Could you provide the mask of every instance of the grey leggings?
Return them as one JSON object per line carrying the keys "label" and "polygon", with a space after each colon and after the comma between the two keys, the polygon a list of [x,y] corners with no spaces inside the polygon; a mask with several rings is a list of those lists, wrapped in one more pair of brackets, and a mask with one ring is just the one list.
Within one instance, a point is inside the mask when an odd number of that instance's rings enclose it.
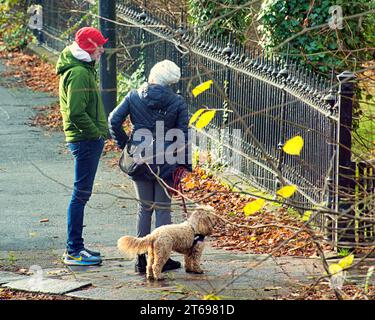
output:
{"label": "grey leggings", "polygon": [[164,225],[171,224],[171,200],[162,187],[157,181],[134,181],[134,185],[137,199],[139,199],[137,219],[137,237],[143,237],[151,232],[151,221],[153,212],[154,210],[156,215],[155,228]]}

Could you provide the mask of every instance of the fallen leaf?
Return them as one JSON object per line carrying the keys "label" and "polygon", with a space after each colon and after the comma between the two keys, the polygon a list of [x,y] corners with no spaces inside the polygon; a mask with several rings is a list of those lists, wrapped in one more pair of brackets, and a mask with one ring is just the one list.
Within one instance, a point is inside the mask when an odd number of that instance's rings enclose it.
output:
{"label": "fallen leaf", "polygon": [[213,294],[207,294],[209,295],[205,295],[203,298],[203,300],[221,300],[221,299],[220,297]]}
{"label": "fallen leaf", "polygon": [[290,186],[285,186],[280,189],[277,191],[277,195],[278,195],[284,198],[288,198],[292,196],[295,192],[297,189],[298,188],[294,185],[288,185]]}
{"label": "fallen leaf", "polygon": [[185,183],[185,187],[188,189],[191,189],[195,187],[195,183],[192,181],[188,181],[190,182]]}
{"label": "fallen leaf", "polygon": [[349,268],[352,264],[354,260],[354,256],[355,255],[351,254],[347,256],[342,259],[338,262],[338,265],[343,269]]}
{"label": "fallen leaf", "polygon": [[279,290],[283,288],[281,287],[265,287],[264,290],[265,291]]}
{"label": "fallen leaf", "polygon": [[312,213],[312,211],[305,211],[305,212],[302,218],[302,221],[307,221],[309,220]]}
{"label": "fallen leaf", "polygon": [[329,267],[329,272],[331,275],[340,274],[338,273],[342,272],[342,267],[338,264],[331,264]]}
{"label": "fallen leaf", "polygon": [[257,212],[264,206],[266,201],[263,199],[257,199],[245,205],[244,209],[243,210],[246,216],[252,215],[253,214]]}

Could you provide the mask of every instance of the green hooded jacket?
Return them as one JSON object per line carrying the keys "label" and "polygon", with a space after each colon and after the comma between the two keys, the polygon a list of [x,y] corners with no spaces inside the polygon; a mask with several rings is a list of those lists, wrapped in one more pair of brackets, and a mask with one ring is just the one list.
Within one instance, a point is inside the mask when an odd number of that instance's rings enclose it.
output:
{"label": "green hooded jacket", "polygon": [[107,118],[105,114],[103,105],[96,80],[96,71],[94,66],[95,62],[86,62],[76,59],[72,54],[68,46],[61,53],[57,62],[56,69],[57,74],[60,75],[59,89],[60,105],[60,109],[63,119],[63,127],[66,138],[66,142],[76,142],[84,140],[93,140],[101,137],[108,138],[108,131]]}

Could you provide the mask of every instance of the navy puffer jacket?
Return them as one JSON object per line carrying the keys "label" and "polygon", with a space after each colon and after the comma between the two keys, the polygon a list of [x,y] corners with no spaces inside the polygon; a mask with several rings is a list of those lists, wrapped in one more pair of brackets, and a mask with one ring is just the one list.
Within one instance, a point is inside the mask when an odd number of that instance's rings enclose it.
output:
{"label": "navy puffer jacket", "polygon": [[[167,147],[173,143],[172,141],[165,141],[165,133],[171,129],[180,129],[183,133],[185,141],[185,147],[183,151],[185,156],[181,163],[171,164],[166,162],[152,166],[153,170],[156,167],[160,177],[166,181],[171,181],[174,170],[179,166],[183,166],[190,171],[192,170],[191,161],[191,146],[188,139],[188,124],[189,120],[187,106],[183,98],[179,95],[173,92],[169,86],[165,86],[145,83],[137,90],[132,90],[114,110],[110,113],[108,121],[110,134],[120,148],[124,148],[129,138],[123,130],[122,125],[129,114],[133,126],[132,137],[137,130],[144,129],[148,129],[156,139],[154,145],[163,143],[164,152]],[[145,174],[130,177],[134,180],[152,180],[156,178],[147,169]],[[156,138],[156,121],[164,121],[164,136],[162,141],[159,133]]]}

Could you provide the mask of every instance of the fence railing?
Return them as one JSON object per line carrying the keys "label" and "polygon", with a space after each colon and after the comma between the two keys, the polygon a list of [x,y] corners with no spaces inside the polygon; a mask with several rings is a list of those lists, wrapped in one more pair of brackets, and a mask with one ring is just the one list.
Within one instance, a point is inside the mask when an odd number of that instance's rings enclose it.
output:
{"label": "fence railing", "polygon": [[[298,191],[289,201],[298,207],[326,207],[331,209],[330,213],[318,214],[314,221],[336,245],[349,243],[374,244],[375,240],[374,217],[374,167],[367,163],[353,164],[351,160],[351,141],[350,137],[354,87],[353,76],[350,72],[338,75],[338,81],[331,75],[323,76],[314,74],[287,56],[274,56],[257,49],[250,51],[231,38],[216,38],[186,27],[184,21],[177,22],[162,13],[148,12],[146,7],[141,7],[130,1],[119,0],[116,4],[118,47],[120,53],[122,48],[126,53],[118,56],[118,72],[133,72],[140,63],[144,63],[144,73],[147,77],[152,66],[158,61],[169,59],[181,66],[182,80],[175,87],[187,100],[190,114],[203,107],[220,110],[206,132],[196,131],[196,144],[200,150],[206,149],[218,157],[221,162],[229,162],[229,168],[250,183],[272,194],[283,184],[292,184],[298,186]],[[85,15],[76,14],[75,20],[68,14],[59,11],[63,4],[72,0],[57,1],[43,0],[46,45],[60,51],[78,27],[67,35],[66,30]],[[285,142],[298,134],[304,138],[304,146],[299,156],[288,155],[281,150]],[[208,80],[213,80],[213,86],[195,98],[190,91],[197,85]],[[61,39],[61,33],[69,37]],[[344,212],[344,216],[338,216],[339,212]]]}

